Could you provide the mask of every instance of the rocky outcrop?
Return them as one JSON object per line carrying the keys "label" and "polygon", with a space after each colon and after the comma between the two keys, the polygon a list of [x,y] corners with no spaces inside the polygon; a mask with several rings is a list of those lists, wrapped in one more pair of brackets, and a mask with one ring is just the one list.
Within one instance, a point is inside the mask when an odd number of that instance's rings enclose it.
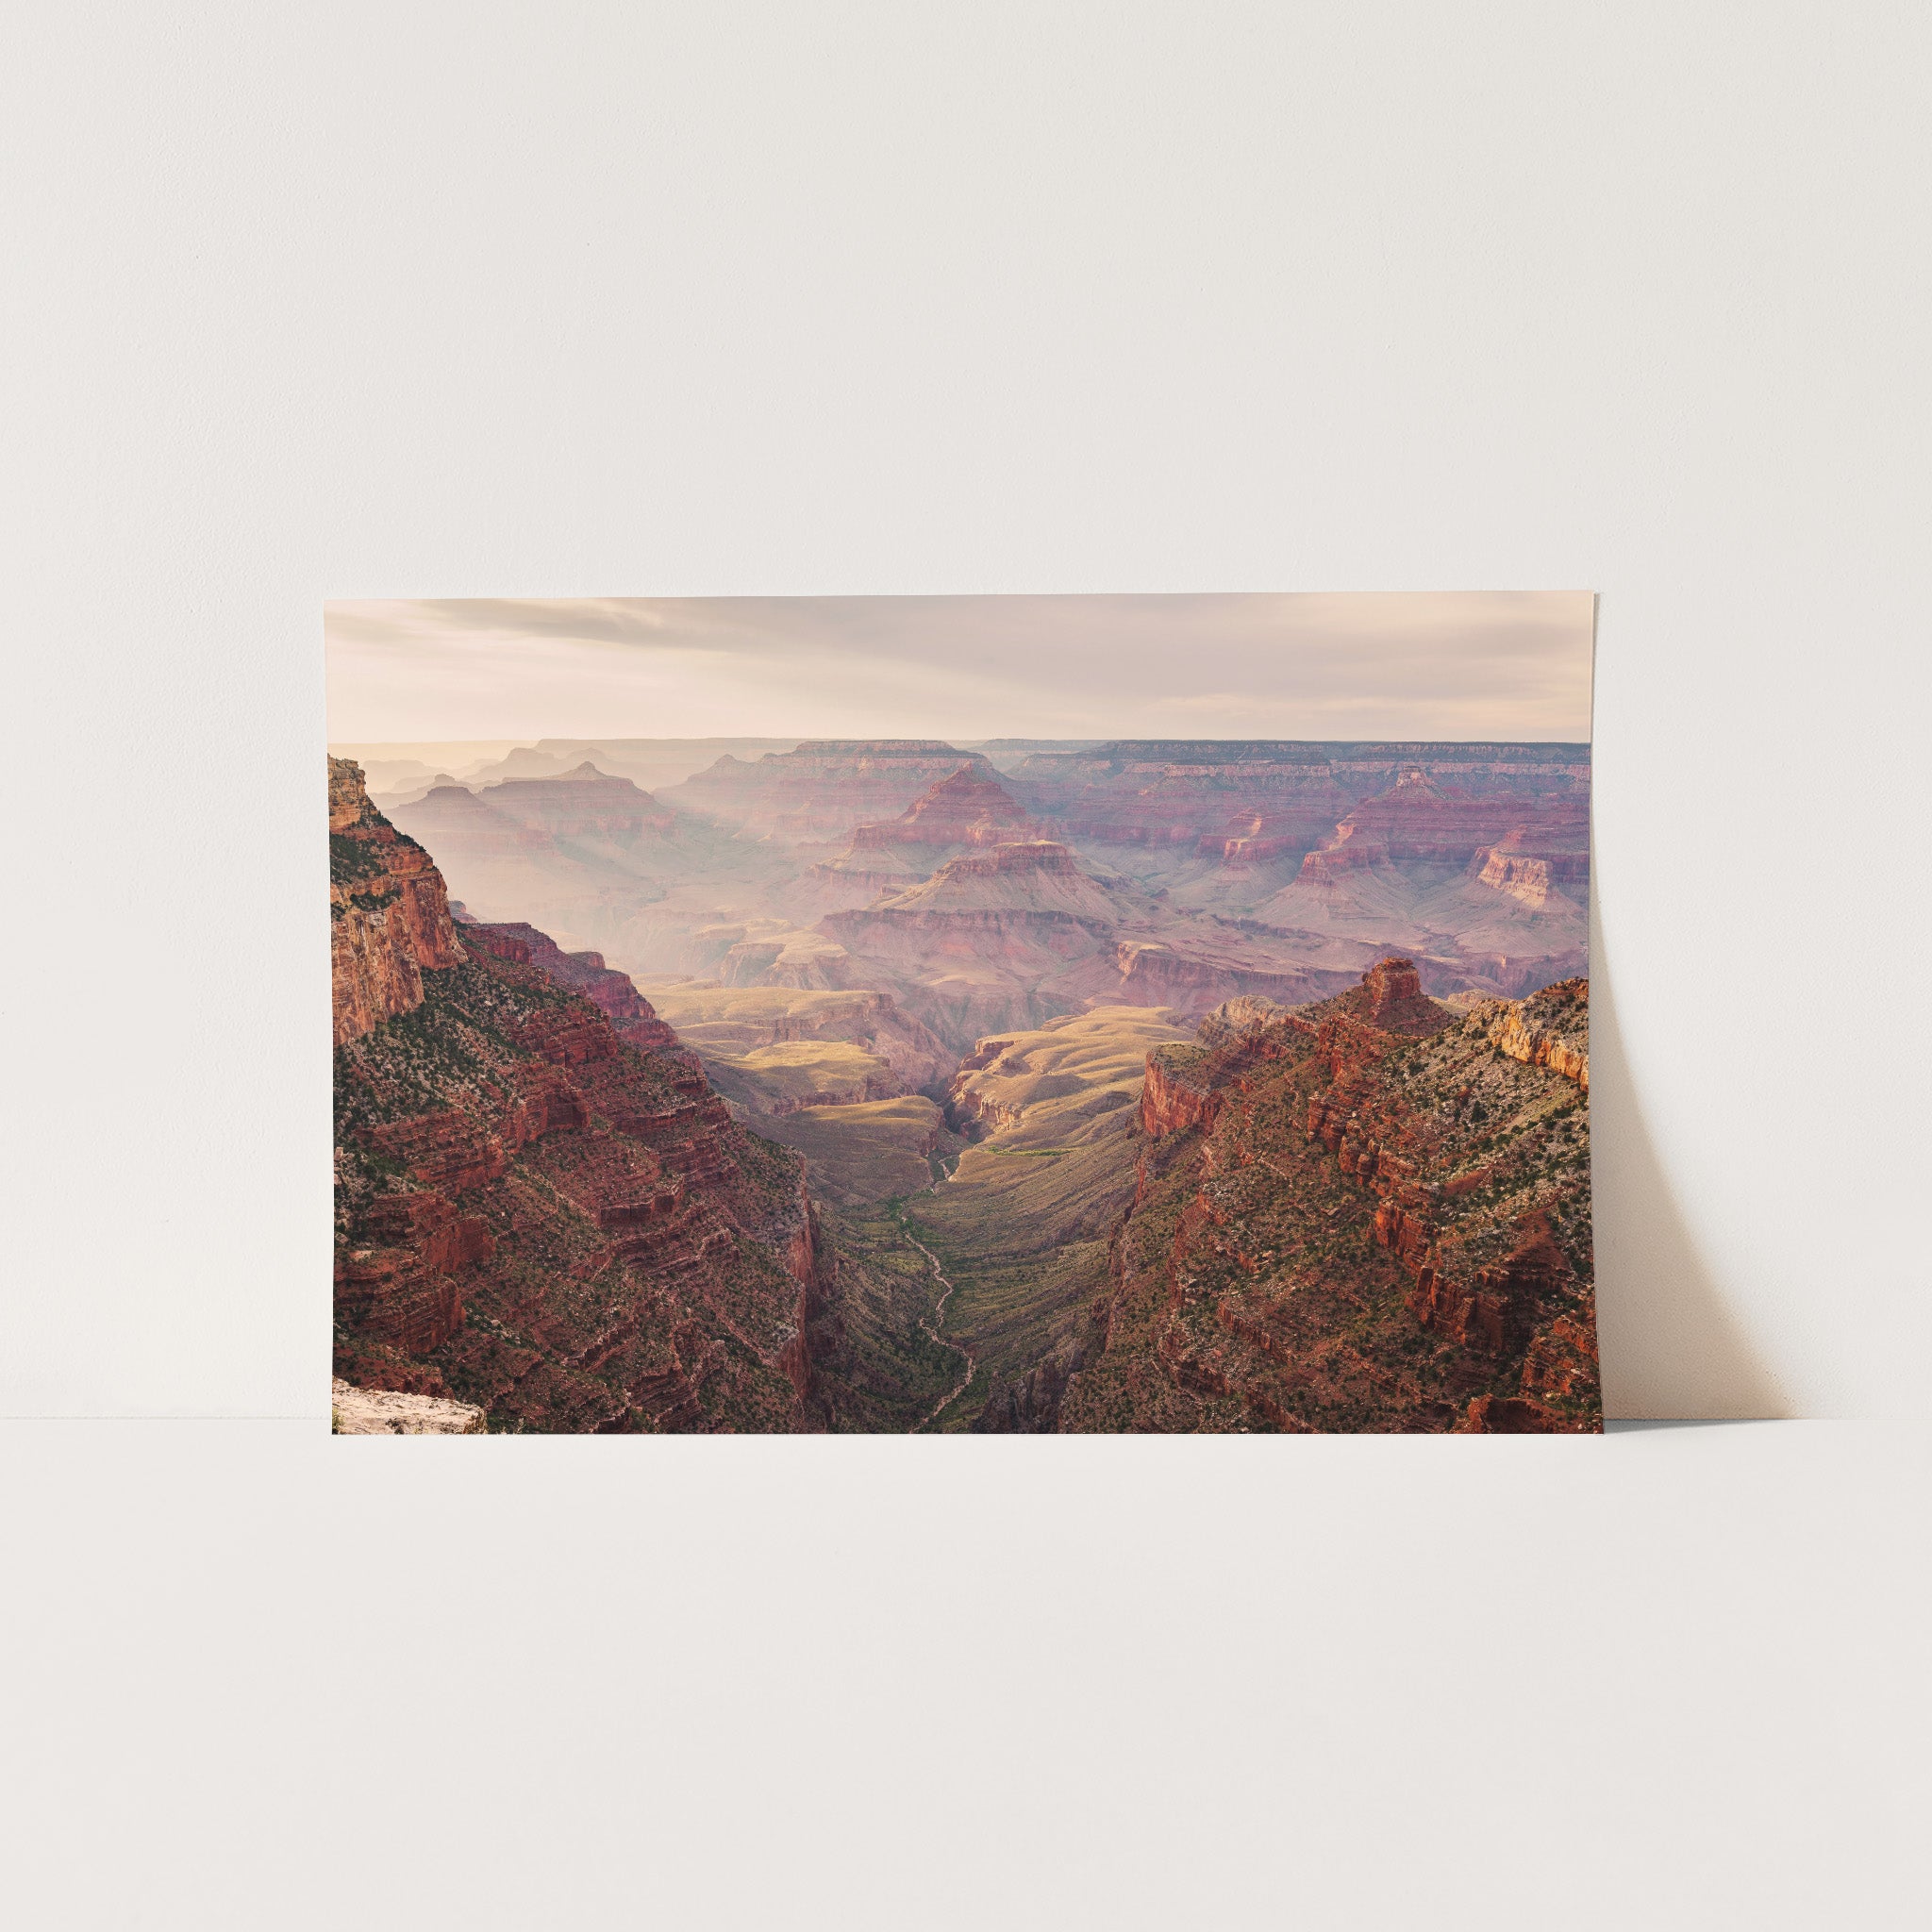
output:
{"label": "rocky outcrop", "polygon": [[1424,1037],[1440,1031],[1454,1022],[1452,1013],[1423,993],[1414,961],[1391,958],[1379,962],[1363,976],[1360,995],[1344,999],[1338,1009],[1378,1030]]}
{"label": "rocky outcrop", "polygon": [[[1131,902],[1131,889],[1124,880],[1104,881],[1082,867],[1068,847],[1049,840],[996,844],[947,860],[931,878],[910,887],[868,910],[868,914],[959,913],[991,910],[1008,914],[1064,918],[1108,925],[1122,918]],[[853,924],[856,915],[837,915],[825,923],[836,930]]]}
{"label": "rocky outcrop", "polygon": [[428,852],[453,890],[480,920],[528,921],[572,952],[612,941],[640,907],[662,896],[661,880],[706,862],[681,841],[675,816],[626,778],[609,776],[587,761],[551,777],[512,779],[476,791],[465,784],[439,785],[412,803],[392,806],[396,826]]}
{"label": "rocky outcrop", "polygon": [[1289,1005],[1317,1000],[1346,986],[1354,976],[1349,972],[1274,963],[1268,944],[1203,922],[1191,929],[1171,926],[1173,938],[1124,937],[1115,943],[1111,962],[1118,978],[1107,982],[1094,975],[1095,996],[1134,1004],[1167,1007],[1190,1014],[1205,1014],[1233,999],[1254,997]]}
{"label": "rocky outcrop", "polygon": [[1305,860],[1304,876],[1351,869],[1376,858],[1397,864],[1411,861],[1455,869],[1483,863],[1495,852],[1553,859],[1565,881],[1588,879],[1588,790],[1569,788],[1526,796],[1521,791],[1468,783],[1461,772],[1447,775],[1417,767],[1405,773],[1391,788],[1361,802],[1338,824],[1332,843]]}
{"label": "rocky outcrop", "polygon": [[364,1036],[386,1019],[410,1011],[422,1002],[422,972],[458,964],[464,957],[450,914],[442,879],[422,846],[397,834],[369,802],[361,771],[352,760],[328,759],[328,786],[333,1034],[337,1044]]}
{"label": "rocky outcrop", "polygon": [[1200,1015],[1232,997],[1259,995],[1290,1003],[1316,999],[1354,983],[1357,973],[1290,964],[1281,937],[1222,919],[1177,917],[1128,878],[1091,869],[1058,841],[1031,841],[970,851],[946,861],[931,878],[867,906],[828,914],[817,928],[846,954],[836,969],[845,983],[883,985],[958,1050],[1000,1028],[1032,1028],[1061,1013],[1100,1006],[1139,1006]]}
{"label": "rocky outcrop", "polygon": [[1248,869],[1291,858],[1297,861],[1334,834],[1340,817],[1351,805],[1347,793],[1326,778],[1320,785],[1308,788],[1312,794],[1292,804],[1278,803],[1268,808],[1241,809],[1214,830],[1201,834],[1196,848],[1202,857],[1214,858],[1226,868]]}
{"label": "rocky outcrop", "polygon": [[[1152,1052],[1138,1119],[1141,1150],[1134,1208],[1113,1241],[1113,1290],[1099,1307],[1086,1361],[1061,1404],[1062,1427],[1574,1429],[1598,1426],[1587,1118],[1582,1090],[1550,1059],[1510,1056],[1500,1047],[1507,1016],[1489,1005],[1460,1015],[1422,993],[1412,961],[1387,959],[1345,995],[1292,1009],[1250,1000],[1221,1009],[1186,1043]],[[1551,1018],[1580,996],[1568,989],[1521,1026],[1524,1039],[1558,1033]]]}
{"label": "rocky outcrop", "polygon": [[1211,1126],[1222,1106],[1223,1092],[1211,1075],[1208,1059],[1198,1047],[1173,1047],[1148,1055],[1139,1115],[1141,1129],[1150,1140]]}
{"label": "rocky outcrop", "polygon": [[485,1433],[487,1421],[483,1409],[476,1406],[431,1396],[376,1389],[361,1389],[336,1378],[331,1389],[331,1432],[340,1435],[465,1435]]}
{"label": "rocky outcrop", "polygon": [[1491,1002],[1475,1009],[1488,1039],[1504,1053],[1526,1065],[1547,1067],[1572,1080],[1587,1091],[1589,1084],[1588,1024],[1588,980],[1573,977],[1518,1002]]}
{"label": "rocky outcrop", "polygon": [[856,860],[868,852],[902,847],[926,850],[1003,845],[1050,837],[986,767],[968,764],[928,788],[896,820],[859,825],[853,834],[852,856]]}
{"label": "rocky outcrop", "polygon": [[957,1052],[1002,1027],[1028,1027],[1088,1003],[1068,974],[1110,948],[1114,923],[1142,902],[1128,885],[1100,879],[1083,869],[1064,847],[1049,841],[972,850],[945,862],[930,879],[860,908],[834,912],[821,921],[817,930],[842,950],[838,971],[843,984],[884,988]]}
{"label": "rocky outcrop", "polygon": [[1454,1014],[1422,993],[1413,961],[1391,958],[1363,974],[1357,986],[1319,1008],[1292,1008],[1249,995],[1228,1001],[1202,1022],[1193,1044],[1166,1047],[1150,1055],[1141,1109],[1141,1129],[1151,1139],[1211,1125],[1224,1102],[1249,1091],[1254,1076],[1288,1057],[1307,1054],[1310,1043],[1333,1058],[1344,1037],[1391,1033],[1425,1037],[1454,1024]]}
{"label": "rocky outcrop", "polygon": [[625,848],[645,840],[671,837],[675,831],[675,815],[627,778],[608,775],[588,760],[556,776],[510,779],[487,787],[478,795],[478,803],[546,841],[595,840]]}

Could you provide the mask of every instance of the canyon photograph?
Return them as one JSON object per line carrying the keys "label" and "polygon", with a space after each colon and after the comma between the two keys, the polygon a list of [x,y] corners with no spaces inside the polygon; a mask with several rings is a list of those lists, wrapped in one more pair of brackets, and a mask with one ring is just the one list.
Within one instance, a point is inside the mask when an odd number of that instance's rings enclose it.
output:
{"label": "canyon photograph", "polygon": [[1591,597],[1585,593],[1434,593],[475,600],[330,604],[325,612],[335,1115],[334,1424],[338,1432],[1588,1432],[1599,1429],[1588,1095]]}

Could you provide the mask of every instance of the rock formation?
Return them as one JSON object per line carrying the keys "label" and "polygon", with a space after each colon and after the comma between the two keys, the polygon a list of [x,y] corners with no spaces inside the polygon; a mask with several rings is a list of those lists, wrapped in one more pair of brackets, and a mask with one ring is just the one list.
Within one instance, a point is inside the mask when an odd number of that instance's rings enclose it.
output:
{"label": "rock formation", "polygon": [[608,968],[596,951],[562,952],[547,935],[522,922],[485,925],[459,914],[459,925],[470,927],[472,942],[492,956],[536,966],[554,983],[583,994],[609,1019],[620,1040],[695,1074],[699,1062],[625,974]]}
{"label": "rock formation", "polygon": [[359,771],[351,761],[328,759],[328,790],[334,1039],[338,1045],[366,1035],[386,1019],[413,1010],[423,1000],[422,971],[457,965],[465,957],[449,914],[441,880],[424,847],[396,832],[367,801]]}
{"label": "rock formation", "polygon": [[[946,1036],[957,1050],[974,1030],[1033,1022],[1092,1001],[1182,1005],[1197,1015],[1243,991],[1295,1002],[1334,992],[1391,950],[1413,957],[1426,990],[1516,997],[1585,969],[1589,747],[1552,745],[1127,742],[1055,751],[1010,747],[1004,777],[981,753],[934,741],[813,741],[751,757],[749,741],[654,794],[609,772],[622,756],[632,774],[686,770],[698,742],[546,741],[482,771],[453,758],[442,766],[462,777],[396,808],[398,828],[423,844],[481,919],[529,921],[569,953],[593,949],[631,974],[691,974],[746,987],[890,991],[908,1005],[919,995],[831,924],[935,881],[953,859],[1049,842],[1113,898],[1106,963],[1047,991],[1024,959],[994,964],[993,980],[1018,982],[1003,1008],[986,1000]],[[933,964],[948,977],[958,950]],[[956,872],[943,892],[959,906]]]}
{"label": "rock formation", "polygon": [[587,760],[555,776],[508,780],[487,787],[478,795],[482,804],[547,841],[597,840],[620,846],[633,845],[647,837],[668,837],[675,831],[675,816],[627,778],[608,776]]}
{"label": "rock formation", "polygon": [[440,875],[368,806],[355,767],[331,763],[331,834],[355,847],[348,883],[369,943],[337,950],[337,1373],[352,1385],[468,1401],[487,1410],[492,1426],[567,1430],[801,1428],[822,1421],[805,1332],[832,1278],[797,1157],[745,1133],[642,1001],[592,958],[571,959],[529,928],[454,927]]}
{"label": "rock formation", "polygon": [[337,1435],[394,1434],[413,1435],[478,1434],[486,1432],[486,1413],[478,1407],[441,1398],[385,1390],[360,1389],[336,1378],[331,1391],[331,1428]]}
{"label": "rock formation", "polygon": [[1156,1049],[1141,1095],[1135,1206],[1112,1241],[1112,1280],[1058,1409],[1061,1428],[1574,1430],[1599,1426],[1590,1218],[1585,991],[1579,983],[1522,1003],[1491,1002],[1462,1013],[1426,999],[1410,961],[1389,959],[1344,995],[1291,1010],[1251,1000],[1213,1017],[1191,1044]]}
{"label": "rock formation", "polygon": [[[1569,1430],[1594,1426],[1596,1388],[1588,1187],[1587,750],[1538,746],[1109,745],[1016,757],[1012,776],[939,741],[848,741],[718,759],[661,800],[560,742],[483,791],[438,783],[391,824],[345,761],[329,769],[338,1110],[337,1372],[381,1431],[455,1402],[499,1429],[774,1429],[938,1426],[988,1428]],[[440,870],[445,850],[463,870],[468,907],[452,915]],[[691,977],[648,998],[624,966]],[[941,1335],[931,1316],[941,1273],[957,1287]]]}
{"label": "rock formation", "polygon": [[[1576,744],[1388,743],[1209,741],[1122,741],[1075,752],[1034,755],[1013,769],[1008,782],[1020,799],[1059,827],[1061,837],[1129,846],[1170,845],[1252,860],[1257,854],[1227,852],[1228,843],[1261,836],[1315,848],[1360,802],[1391,790],[1411,774],[1477,795],[1515,798],[1520,807],[1556,795],[1589,792],[1590,747]],[[1257,816],[1274,829],[1248,828]]]}
{"label": "rock formation", "polygon": [[992,779],[992,768],[978,755],[963,753],[941,741],[806,741],[790,753],[771,753],[750,763],[728,755],[664,794],[679,809],[703,812],[756,837],[777,837],[796,844],[845,846],[859,825],[888,820],[908,808],[922,793],[966,767]]}
{"label": "rock formation", "polygon": [[1047,834],[986,768],[967,764],[927,789],[895,820],[858,826],[853,836],[852,855],[905,848],[924,855],[960,848],[1002,845],[1047,838]]}
{"label": "rock formation", "polygon": [[946,861],[931,878],[858,908],[829,914],[817,928],[846,955],[833,969],[845,983],[883,984],[956,1050],[994,1030],[1029,1026],[1094,1006],[1135,1005],[1202,1014],[1225,998],[1250,992],[1294,1000],[1318,997],[1353,980],[1346,968],[1303,968],[1279,936],[1216,919],[1178,917],[1122,874],[1096,873],[1058,841],[1031,841],[973,850]]}

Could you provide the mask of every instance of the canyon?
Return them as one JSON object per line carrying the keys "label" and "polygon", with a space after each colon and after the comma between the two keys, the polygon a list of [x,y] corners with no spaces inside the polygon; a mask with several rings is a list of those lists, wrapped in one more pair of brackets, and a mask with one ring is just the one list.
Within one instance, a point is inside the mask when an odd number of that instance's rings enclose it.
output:
{"label": "canyon", "polygon": [[[1515,997],[1584,971],[1588,926],[1588,746],[1150,743],[1039,750],[1006,741],[997,765],[984,751],[941,741],[807,741],[751,758],[731,751],[652,791],[566,744],[520,763],[516,753],[394,805],[393,824],[434,855],[456,895],[484,920],[528,920],[570,951],[595,950],[635,978],[827,990],[890,990],[958,1051],[974,1029],[1030,1023],[1087,1002],[1177,1007],[1197,1014],[1243,992],[1293,1002],[1333,994],[1391,951],[1413,958],[1428,991]],[[658,741],[652,771],[683,768]],[[970,1017],[954,996],[976,981]]]}
{"label": "canyon", "polygon": [[337,1374],[347,1386],[475,1409],[493,1430],[1576,1429],[1596,1425],[1587,1097],[1588,746],[1519,744],[557,740],[469,758],[397,760],[384,813],[350,761],[329,761],[338,1122]]}
{"label": "canyon", "polygon": [[797,1155],[746,1130],[648,1002],[593,955],[572,958],[529,926],[454,918],[438,871],[370,805],[355,766],[330,761],[331,904],[336,900],[336,1376],[351,1392],[338,1407],[361,1415],[377,1391],[469,1406],[494,1428],[553,1431],[790,1430],[833,1426],[847,1403],[868,1412],[914,1414],[927,1392],[906,1363],[881,1392],[850,1338],[882,1324],[914,1327],[920,1310],[858,1254],[843,1283]]}

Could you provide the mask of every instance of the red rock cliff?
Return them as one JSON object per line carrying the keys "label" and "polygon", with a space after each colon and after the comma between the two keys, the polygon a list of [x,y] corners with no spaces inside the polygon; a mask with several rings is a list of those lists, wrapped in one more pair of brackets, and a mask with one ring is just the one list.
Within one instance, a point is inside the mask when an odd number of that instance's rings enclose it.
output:
{"label": "red rock cliff", "polygon": [[452,920],[442,878],[422,846],[397,833],[369,802],[361,768],[350,760],[329,758],[328,775],[334,1040],[337,1044],[369,1034],[384,1019],[411,1010],[422,1002],[422,971],[455,965],[465,957]]}
{"label": "red rock cliff", "polygon": [[337,993],[337,1373],[351,1383],[475,1402],[496,1426],[547,1430],[805,1428],[821,1416],[806,1333],[833,1270],[796,1157],[745,1132],[633,987],[592,956],[565,956],[534,928],[454,927],[437,869],[369,807],[355,767],[331,765],[331,832],[339,846],[340,927],[356,922]]}
{"label": "red rock cliff", "polygon": [[1063,1428],[1575,1430],[1598,1425],[1586,1106],[1563,1060],[1582,989],[1553,989],[1542,1004],[1497,1002],[1460,1015],[1422,994],[1410,961],[1387,959],[1346,994],[1291,1011],[1256,999],[1234,1002],[1205,1021],[1192,1044],[1158,1048],[1148,1059],[1135,1204],[1112,1241],[1112,1287],[1060,1410]]}

